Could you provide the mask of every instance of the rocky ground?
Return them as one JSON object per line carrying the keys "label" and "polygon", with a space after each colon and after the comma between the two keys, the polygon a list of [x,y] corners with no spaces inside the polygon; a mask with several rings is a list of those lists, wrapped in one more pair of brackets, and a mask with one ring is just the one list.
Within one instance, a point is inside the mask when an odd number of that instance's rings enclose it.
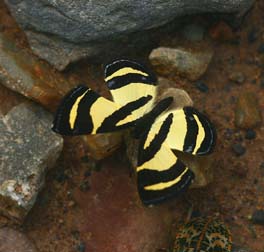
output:
{"label": "rocky ground", "polygon": [[[176,87],[186,90],[192,99],[196,108],[206,113],[216,126],[218,138],[212,168],[214,180],[208,186],[198,189],[191,189],[181,197],[158,206],[147,208],[142,205],[138,197],[133,170],[129,164],[124,145],[117,149],[120,143],[120,134],[95,138],[64,138],[64,147],[55,167],[43,167],[53,163],[49,160],[56,159],[59,151],[58,142],[62,147],[62,140],[47,132],[44,128],[50,125],[50,115],[43,108],[37,107],[41,112],[37,113],[29,112],[25,118],[24,110],[30,111],[31,106],[37,102],[52,113],[62,96],[77,83],[84,82],[104,96],[110,97],[103,83],[103,70],[101,65],[92,65],[84,61],[70,66],[62,73],[55,70],[46,63],[34,56],[30,50],[23,32],[19,29],[4,4],[0,2],[0,28],[1,32],[0,65],[0,98],[1,104],[0,131],[9,132],[19,144],[18,150],[31,147],[38,159],[29,159],[25,167],[38,167],[37,171],[31,169],[27,176],[33,184],[34,193],[30,200],[30,204],[23,208],[18,203],[21,198],[15,198],[10,204],[5,194],[0,191],[0,251],[13,251],[15,244],[21,251],[62,251],[69,252],[73,251],[138,252],[170,251],[177,228],[186,218],[191,207],[196,215],[209,216],[217,213],[230,229],[236,249],[240,247],[247,251],[264,252],[264,157],[264,128],[263,123],[264,109],[264,1],[258,0],[240,24],[232,20],[209,16],[198,16],[185,19],[181,29],[156,38],[158,49],[151,52],[149,48],[133,58],[143,60],[160,76],[166,78],[164,86]],[[20,112],[21,120],[24,129],[35,133],[30,124],[37,116],[44,117],[34,138],[44,133],[38,142],[40,147],[29,146],[19,124],[9,122],[10,118],[18,120],[16,111]],[[14,191],[28,200],[27,188],[20,185],[15,187]],[[0,139],[0,151],[9,144]],[[36,183],[43,184],[46,173],[45,187],[35,187]],[[8,175],[8,181],[13,181],[17,174]],[[23,95],[33,100],[29,105]],[[24,167],[22,160],[16,168]],[[102,160],[109,152],[114,154]],[[93,158],[102,159],[96,162]]]}

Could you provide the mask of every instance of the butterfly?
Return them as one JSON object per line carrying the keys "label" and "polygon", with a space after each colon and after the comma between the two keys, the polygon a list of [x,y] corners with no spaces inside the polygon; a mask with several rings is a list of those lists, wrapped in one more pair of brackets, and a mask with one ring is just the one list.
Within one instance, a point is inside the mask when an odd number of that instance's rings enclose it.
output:
{"label": "butterfly", "polygon": [[185,107],[178,109],[170,109],[169,107],[173,100],[173,97],[167,97],[156,103],[157,89],[157,81],[155,75],[144,66],[136,62],[128,60],[118,60],[106,65],[104,73],[105,82],[111,93],[113,102],[101,96],[88,87],[83,85],[77,86],[66,95],[59,106],[54,119],[52,130],[62,135],[71,135],[94,134],[112,132],[132,127],[133,136],[139,140],[137,168],[136,166],[138,191],[142,202],[147,205],[161,202],[167,199],[180,194],[188,188],[194,178],[194,173],[177,156],[172,150],[176,150],[194,155],[205,155],[211,153],[215,144],[216,136],[214,127],[207,117],[192,107]]}

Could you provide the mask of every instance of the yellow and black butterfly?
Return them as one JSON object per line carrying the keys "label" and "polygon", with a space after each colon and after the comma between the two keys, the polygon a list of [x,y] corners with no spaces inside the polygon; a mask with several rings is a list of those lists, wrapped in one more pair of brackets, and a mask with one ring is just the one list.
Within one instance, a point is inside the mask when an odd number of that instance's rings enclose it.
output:
{"label": "yellow and black butterfly", "polygon": [[138,161],[136,170],[137,174],[138,189],[140,197],[145,204],[154,204],[181,193],[189,186],[194,177],[193,172],[180,160],[177,157],[172,150],[177,150],[195,155],[203,155],[211,153],[216,139],[215,131],[211,122],[202,114],[192,107],[186,107],[179,109],[168,109],[173,100],[173,97],[168,97],[155,104],[156,92],[157,92],[156,77],[149,71],[139,63],[128,60],[118,60],[113,62],[105,67],[105,81],[113,97],[113,101],[107,100],[86,86],[79,86],[75,88],[67,94],[61,103],[55,116],[53,130],[58,133],[64,135],[70,135],[93,134],[111,132],[123,129],[131,126],[135,137],[139,138]]}

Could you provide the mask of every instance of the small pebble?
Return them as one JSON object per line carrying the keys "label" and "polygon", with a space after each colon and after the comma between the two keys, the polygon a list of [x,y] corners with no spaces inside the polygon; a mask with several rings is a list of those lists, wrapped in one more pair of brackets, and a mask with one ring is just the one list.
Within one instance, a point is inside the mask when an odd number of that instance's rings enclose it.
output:
{"label": "small pebble", "polygon": [[247,130],[246,131],[245,138],[249,140],[255,139],[256,137],[256,132],[254,130],[250,129],[249,129]]}
{"label": "small pebble", "polygon": [[233,151],[236,155],[237,156],[241,156],[246,152],[246,148],[239,143],[236,143],[232,145],[232,149]]}
{"label": "small pebble", "polygon": [[230,72],[229,78],[230,80],[235,82],[239,84],[241,84],[245,81],[245,77],[243,73],[241,72],[232,72],[231,74]]}
{"label": "small pebble", "polygon": [[251,218],[252,222],[255,224],[257,224],[264,225],[264,210],[256,210],[253,214]]}
{"label": "small pebble", "polygon": [[84,242],[80,242],[77,246],[77,251],[80,252],[85,252],[86,248],[85,243]]}
{"label": "small pebble", "polygon": [[207,93],[209,90],[208,86],[203,82],[201,81],[197,81],[195,84],[195,86],[198,90],[202,92]]}
{"label": "small pebble", "polygon": [[81,182],[80,187],[79,187],[82,192],[88,191],[90,188],[89,182],[85,180],[86,181]]}
{"label": "small pebble", "polygon": [[72,200],[70,202],[69,200],[68,207],[70,207],[70,208],[75,206],[76,204],[76,202]]}

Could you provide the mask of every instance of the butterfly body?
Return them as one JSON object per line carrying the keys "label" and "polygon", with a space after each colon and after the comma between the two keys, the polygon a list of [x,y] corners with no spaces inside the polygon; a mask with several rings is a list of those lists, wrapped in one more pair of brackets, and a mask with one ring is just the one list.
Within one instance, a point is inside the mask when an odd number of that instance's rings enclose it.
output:
{"label": "butterfly body", "polygon": [[176,155],[172,150],[176,150],[196,155],[203,155],[208,154],[212,151],[216,137],[214,128],[209,120],[195,109],[191,107],[187,107],[175,109],[171,109],[170,106],[173,101],[173,97],[167,97],[156,103],[157,90],[156,79],[154,75],[141,65],[135,62],[126,60],[118,60],[106,66],[105,71],[105,80],[113,98],[113,102],[102,97],[86,86],[79,86],[71,91],[64,99],[59,107],[55,117],[53,130],[63,135],[70,135],[93,134],[112,132],[128,128],[132,128],[132,135],[139,140],[138,149],[138,158],[136,170],[139,194],[144,204],[154,204],[179,194],[188,188],[194,177],[193,173]]}

